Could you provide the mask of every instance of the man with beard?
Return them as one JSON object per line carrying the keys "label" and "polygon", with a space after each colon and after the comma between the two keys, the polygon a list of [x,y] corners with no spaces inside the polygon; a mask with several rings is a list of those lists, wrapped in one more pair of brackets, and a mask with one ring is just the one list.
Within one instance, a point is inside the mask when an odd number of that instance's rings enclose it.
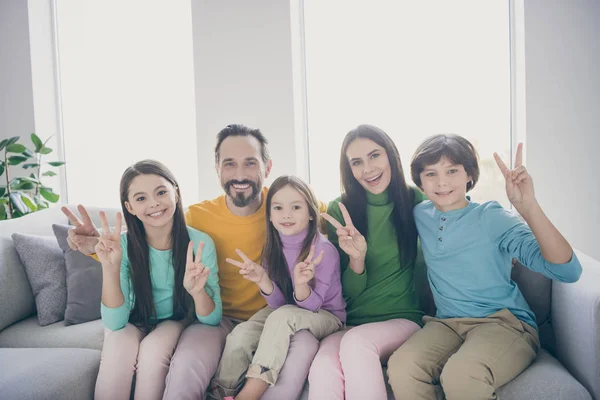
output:
{"label": "man with beard", "polygon": [[[265,201],[268,189],[262,185],[271,172],[272,164],[267,147],[267,140],[259,130],[236,124],[226,127],[218,133],[215,149],[215,167],[225,193],[219,197],[190,206],[186,214],[187,225],[206,233],[213,239],[217,252],[219,279],[224,318],[220,328],[197,324],[188,327],[182,334],[167,377],[164,398],[183,399],[202,398],[211,378],[217,367],[226,336],[238,322],[247,320],[267,304],[256,284],[244,279],[239,273],[239,268],[225,262],[226,258],[239,259],[236,249],[240,250],[255,262],[260,263],[260,255],[266,239],[266,222]],[[286,362],[276,385],[266,391],[261,399],[295,399],[300,395],[312,361],[318,349],[319,343],[308,331],[300,331],[293,337]],[[98,233],[83,207],[79,206],[83,223],[64,206],[63,210],[75,226],[69,233],[69,243],[72,248],[87,254],[93,253]]]}

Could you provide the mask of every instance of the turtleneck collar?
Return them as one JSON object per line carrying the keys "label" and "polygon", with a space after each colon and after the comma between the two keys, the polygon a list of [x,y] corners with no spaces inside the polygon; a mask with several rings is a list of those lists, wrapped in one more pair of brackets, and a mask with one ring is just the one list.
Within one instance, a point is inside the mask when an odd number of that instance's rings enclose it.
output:
{"label": "turtleneck collar", "polygon": [[285,248],[301,247],[305,239],[309,229],[309,225],[305,229],[298,233],[293,235],[283,235],[279,233],[284,249]]}
{"label": "turtleneck collar", "polygon": [[385,188],[387,189],[383,192],[379,194],[374,194],[366,190],[367,202],[370,205],[376,205],[376,206],[389,204],[388,203],[390,202],[389,193],[389,188]]}

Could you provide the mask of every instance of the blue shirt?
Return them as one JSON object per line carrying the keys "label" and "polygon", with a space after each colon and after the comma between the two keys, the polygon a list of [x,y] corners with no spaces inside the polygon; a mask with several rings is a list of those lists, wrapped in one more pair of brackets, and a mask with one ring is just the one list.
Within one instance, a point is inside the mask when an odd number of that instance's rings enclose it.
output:
{"label": "blue shirt", "polygon": [[512,258],[516,258],[523,265],[552,279],[564,282],[575,282],[580,278],[582,268],[575,254],[567,264],[553,264],[543,258],[538,243],[531,230],[518,215],[512,214],[495,201],[487,202],[482,204],[471,202],[464,208],[447,212],[438,211],[431,201],[424,201],[414,208],[414,214],[428,271],[428,277],[437,309],[437,318],[458,318],[463,317],[482,318],[506,308],[519,319],[536,328],[535,316],[516,284],[511,278]]}
{"label": "blue shirt", "polygon": [[[172,259],[172,250],[158,250],[150,247],[149,259],[153,298],[157,320],[168,319],[173,315],[174,278],[174,269]],[[197,319],[202,323],[209,325],[218,325],[222,317],[222,305],[220,295],[216,252],[214,244],[210,236],[200,231],[187,227],[190,238],[194,243],[194,255],[200,241],[205,243],[202,255],[202,263],[210,269],[210,275],[205,286],[215,305],[214,309],[208,316],[201,316],[197,315]],[[111,308],[101,305],[101,313],[104,324],[108,329],[115,331],[123,328],[127,323],[135,301],[132,282],[130,278],[130,264],[127,253],[127,234],[123,233],[121,237],[122,259],[120,274],[120,284],[124,299],[124,303],[120,307]]]}

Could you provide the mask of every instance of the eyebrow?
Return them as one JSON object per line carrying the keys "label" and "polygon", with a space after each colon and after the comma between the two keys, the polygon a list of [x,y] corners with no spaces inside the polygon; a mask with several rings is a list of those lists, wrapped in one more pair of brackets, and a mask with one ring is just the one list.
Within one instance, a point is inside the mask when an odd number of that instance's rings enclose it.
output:
{"label": "eyebrow", "polygon": [[[158,186],[153,190],[156,191],[159,189],[164,188],[166,189],[166,186],[164,185],[160,185]],[[135,193],[132,197],[135,197],[142,194],[147,194],[144,192],[139,192]]]}
{"label": "eyebrow", "polygon": [[[367,154],[367,157],[369,157],[376,152],[381,151],[381,149],[375,149],[373,150]],[[361,160],[361,158],[359,157],[354,157],[356,158],[352,158],[348,161],[351,162],[357,160]]]}
{"label": "eyebrow", "polygon": [[[427,171],[427,170],[436,171],[434,170],[436,169],[431,166],[427,166],[422,170]],[[446,167],[443,167],[447,169],[450,168],[456,167],[456,164],[452,164]]]}
{"label": "eyebrow", "polygon": [[[247,161],[257,161],[259,160],[255,157],[248,157],[243,160]],[[230,161],[234,161],[236,160],[232,157],[227,158],[223,159],[222,163],[228,162]]]}
{"label": "eyebrow", "polygon": [[[303,204],[303,201],[299,200],[295,201],[294,201],[290,204]],[[273,206],[274,204],[281,205],[284,203],[277,202],[272,202]]]}

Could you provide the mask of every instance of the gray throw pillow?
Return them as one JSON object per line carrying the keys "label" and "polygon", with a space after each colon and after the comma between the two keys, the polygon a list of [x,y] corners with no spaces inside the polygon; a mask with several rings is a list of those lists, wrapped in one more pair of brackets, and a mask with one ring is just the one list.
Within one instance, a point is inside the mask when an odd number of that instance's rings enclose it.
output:
{"label": "gray throw pillow", "polygon": [[66,275],[67,297],[66,307],[64,318],[67,325],[77,324],[98,319],[101,317],[100,312],[102,281],[102,275],[101,264],[94,259],[70,248],[67,242],[68,230],[72,227],[65,225],[54,224],[52,227],[59,245],[64,253],[66,268]]}
{"label": "gray throw pillow", "polygon": [[44,326],[63,320],[66,306],[66,300],[67,296],[65,263],[64,256],[54,237],[48,237],[14,233],[11,237],[26,272],[35,300],[39,325]]}

